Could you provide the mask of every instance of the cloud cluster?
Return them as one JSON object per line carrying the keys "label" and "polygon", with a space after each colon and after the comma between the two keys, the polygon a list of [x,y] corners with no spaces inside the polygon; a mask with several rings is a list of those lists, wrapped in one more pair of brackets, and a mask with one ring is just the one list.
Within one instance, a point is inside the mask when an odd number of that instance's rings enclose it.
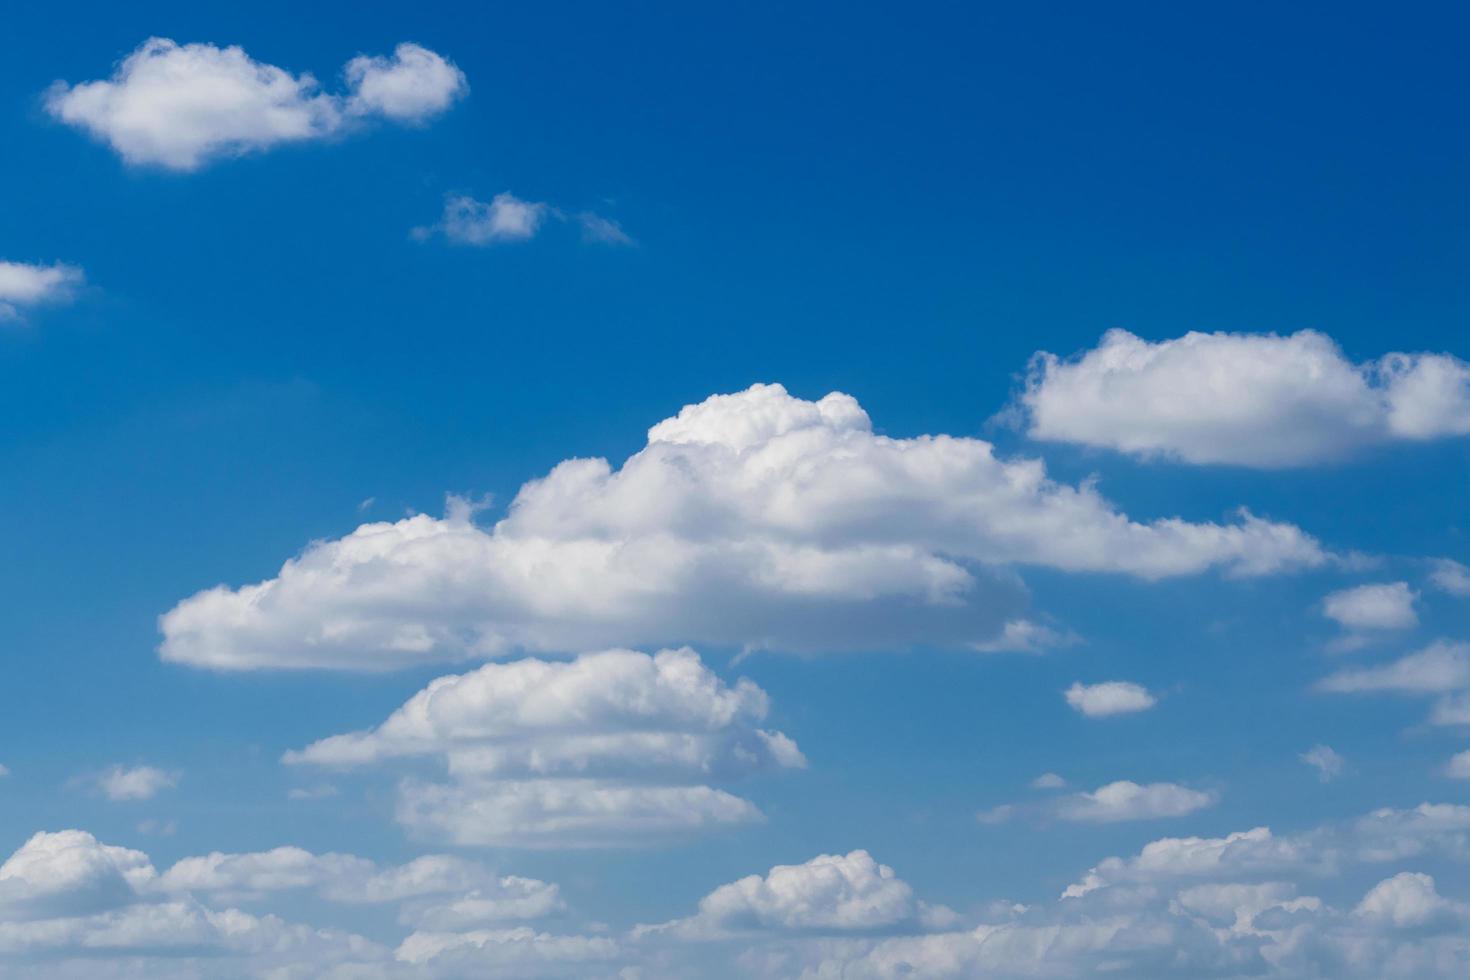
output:
{"label": "cloud cluster", "polygon": [[215,587],[183,601],[161,618],[163,659],[218,669],[293,668],[380,669],[419,662],[488,657],[516,650],[561,651],[684,643],[810,651],[971,645],[996,640],[1024,603],[1016,565],[1129,575],[1151,580],[1218,570],[1237,576],[1262,575],[1321,565],[1329,558],[1315,540],[1296,527],[1244,514],[1233,523],[1194,523],[1174,517],[1138,522],[1119,512],[1091,486],[1052,482],[1037,459],[1001,460],[986,441],[941,435],[899,439],[878,435],[856,400],[836,392],[814,402],[795,398],[779,385],[757,385],[736,394],[712,397],[651,428],[646,446],[615,469],[604,459],[571,459],[522,487],[504,518],[487,530],[459,503],[446,515],[363,525],[343,538],[313,543],[271,579],[239,588]]}
{"label": "cloud cluster", "polygon": [[103,844],[85,832],[72,830],[34,835],[0,867],[0,970],[13,963],[33,972],[37,960],[53,964],[71,957],[101,965],[156,958],[166,963],[201,957],[221,963],[250,961],[249,975],[263,976],[270,970],[294,970],[315,963],[324,977],[341,964],[382,958],[387,952],[360,937],[329,930],[293,926],[271,915],[257,916],[236,908],[215,909],[186,896],[159,891],[158,875],[145,853]]}
{"label": "cloud cluster", "polygon": [[1446,354],[1391,353],[1367,364],[1353,365],[1329,337],[1309,329],[1290,335],[1191,332],[1180,338],[1151,343],[1123,330],[1112,330],[1094,348],[1066,361],[1048,353],[1037,353],[1018,403],[1031,438],[1112,449],[1142,457],[1165,457],[1198,464],[1224,464],[1268,468],[1299,466],[1344,458],[1365,447],[1394,440],[1418,441],[1470,433],[1470,364]]}
{"label": "cloud cluster", "polygon": [[[1433,856],[1463,861],[1470,850],[1470,807],[1426,803],[1412,809],[1375,811],[1357,819],[1278,837],[1263,827],[1215,838],[1162,838],[1132,856],[1102,860],[1056,900],[1027,905],[999,900],[964,915],[922,900],[894,870],[860,850],[772,868],[714,888],[688,917],[619,934],[557,933],[533,922],[564,911],[554,885],[495,874],[476,862],[439,854],[388,867],[349,854],[315,854],[295,848],[184,858],[161,874],[143,852],[103,844],[80,830],[37,834],[0,867],[0,976],[324,978],[363,980],[446,980],[461,977],[672,977],[844,978],[1087,977],[1102,974],[1155,978],[1241,977],[1400,980],[1456,975],[1470,957],[1470,904],[1448,895],[1416,864]],[[289,892],[336,904],[396,904],[406,937],[385,943],[344,932],[296,925],[242,908]],[[1301,883],[1323,884],[1357,868],[1370,874],[1339,907],[1309,893]]]}
{"label": "cloud cluster", "polygon": [[326,738],[284,757],[288,764],[355,768],[393,761],[430,763],[448,771],[449,783],[406,777],[399,785],[398,821],[418,836],[470,846],[594,846],[631,842],[646,834],[678,834],[760,820],[760,811],[746,800],[706,784],[761,771],[804,767],[806,761],[791,738],[759,726],[770,708],[764,691],[745,678],[728,686],[688,648],[647,654],[621,650],[583,655],[568,663],[530,659],[484,666],[471,673],[437,678],[374,729]]}
{"label": "cloud cluster", "polygon": [[126,57],[110,79],[74,84],[55,82],[44,102],[49,114],[107,144],[129,164],[158,166],[175,171],[193,171],[214,160],[266,149],[284,143],[323,139],[345,132],[359,122],[378,118],[417,125],[441,113],[469,90],[463,73],[443,57],[416,44],[399,44],[391,57],[356,57],[345,67],[346,93],[326,94],[310,74],[295,75],[279,67],[254,60],[240,46],[220,47],[204,43],[181,44],[154,36]]}
{"label": "cloud cluster", "polygon": [[[1423,857],[1433,851],[1463,859],[1470,808],[1426,804],[1412,810],[1382,810],[1339,826],[1324,826],[1280,839],[1264,828],[1213,838],[1165,838],[1148,844],[1136,857],[1104,860],[1057,901],[1027,906],[1001,900],[968,916],[925,917],[911,887],[865,853],[819,857],[803,865],[785,866],[720,887],[703,899],[695,916],[633,931],[635,949],[647,963],[707,964],[699,975],[858,980],[913,978],[1024,977],[1075,978],[1110,975],[1145,978],[1262,977],[1290,980],[1307,977],[1395,980],[1456,975],[1470,958],[1470,905],[1442,894],[1434,878],[1411,867],[1396,869],[1338,908],[1304,890],[1302,877],[1317,885],[1337,871],[1359,864],[1370,870]],[[697,947],[723,942],[725,958],[693,951],[681,958],[669,952],[681,943]]]}
{"label": "cloud cluster", "polygon": [[82,270],[74,266],[57,263],[50,265],[29,264],[0,260],[0,322],[19,320],[24,310],[44,304],[64,301],[84,279]]}

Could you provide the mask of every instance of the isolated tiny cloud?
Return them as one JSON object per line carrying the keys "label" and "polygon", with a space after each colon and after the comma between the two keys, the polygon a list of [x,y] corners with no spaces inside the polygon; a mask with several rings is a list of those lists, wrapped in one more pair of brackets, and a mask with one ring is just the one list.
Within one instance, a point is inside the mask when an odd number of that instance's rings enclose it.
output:
{"label": "isolated tiny cloud", "polygon": [[1319,780],[1324,783],[1329,782],[1341,774],[1344,768],[1344,759],[1328,745],[1318,744],[1299,756],[1300,760],[1317,770]]}
{"label": "isolated tiny cloud", "polygon": [[48,303],[64,302],[84,280],[82,270],[74,266],[59,263],[44,265],[22,263],[0,260],[0,322],[20,319],[25,310]]}
{"label": "isolated tiny cloud", "polygon": [[1111,681],[1090,685],[1075,683],[1063,693],[1067,704],[1080,713],[1088,717],[1104,717],[1144,711],[1156,705],[1156,698],[1142,686],[1135,683],[1123,681]]}
{"label": "isolated tiny cloud", "polygon": [[163,659],[217,669],[320,668],[368,670],[495,656],[518,650],[559,652],[683,643],[797,651],[900,650],[923,644],[963,648],[999,640],[1026,602],[1016,568],[1031,565],[1073,572],[1105,572],[1152,580],[1218,570],[1233,576],[1269,575],[1322,565],[1331,557],[1300,528],[1243,513],[1232,523],[1129,519],[1091,485],[1053,482],[1036,458],[1002,459],[987,441],[946,435],[894,438],[877,434],[856,399],[838,392],[807,402],[778,385],[757,385],[735,394],[714,396],[652,427],[644,448],[615,468],[605,459],[571,458],[521,488],[503,519],[484,529],[462,501],[444,516],[365,524],[343,538],[312,543],[273,578],[237,589],[221,586],[197,593],[161,617]]}
{"label": "isolated tiny cloud", "polygon": [[1180,338],[1151,343],[1123,330],[1112,330],[1094,348],[1068,360],[1044,352],[1036,354],[1017,407],[1032,438],[1112,449],[1143,457],[1158,456],[1195,464],[1227,464],[1266,468],[1302,466],[1345,458],[1368,446],[1396,440],[1419,441],[1470,433],[1470,364],[1448,354],[1391,353],[1360,366],[1347,360],[1331,338],[1311,330],[1288,335],[1192,332]]}
{"label": "isolated tiny cloud", "polygon": [[441,218],[437,223],[414,228],[410,235],[421,242],[438,234],[451,243],[472,246],[485,246],[527,241],[535,237],[549,220],[557,222],[575,221],[581,228],[583,241],[607,245],[633,245],[633,241],[615,221],[590,212],[571,215],[548,203],[524,200],[508,191],[495,195],[488,203],[463,194],[447,194]]}
{"label": "isolated tiny cloud", "polygon": [[175,171],[193,171],[214,160],[260,151],[285,143],[324,139],[347,131],[359,122],[380,119],[418,125],[441,113],[469,90],[463,73],[443,57],[416,44],[399,44],[391,57],[354,57],[344,69],[348,89],[342,94],[326,94],[310,74],[295,75],[282,68],[253,60],[240,46],[220,47],[206,43],[181,44],[154,36],[126,57],[110,79],[75,84],[55,82],[44,99],[49,114],[109,145],[129,164],[158,166]]}
{"label": "isolated tiny cloud", "polygon": [[1331,593],[1323,599],[1323,614],[1345,628],[1355,630],[1390,630],[1411,628],[1417,625],[1418,618],[1415,606],[1418,596],[1405,581],[1363,585]]}
{"label": "isolated tiny cloud", "polygon": [[1066,780],[1058,774],[1051,772],[1047,772],[1035,778],[1030,784],[1032,788],[1041,789],[1057,789],[1064,788],[1067,784]]}

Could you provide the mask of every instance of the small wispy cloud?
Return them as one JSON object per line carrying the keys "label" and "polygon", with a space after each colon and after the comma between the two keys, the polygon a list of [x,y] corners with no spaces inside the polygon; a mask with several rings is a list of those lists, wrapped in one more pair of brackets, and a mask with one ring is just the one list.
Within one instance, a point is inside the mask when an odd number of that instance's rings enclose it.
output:
{"label": "small wispy cloud", "polygon": [[528,241],[540,233],[548,221],[573,222],[581,229],[582,240],[587,243],[616,246],[631,246],[636,244],[617,221],[591,211],[582,211],[570,214],[549,203],[525,200],[506,190],[486,202],[467,195],[450,195],[446,197],[443,211],[438,222],[412,229],[410,237],[421,242],[438,235],[451,243],[479,247]]}
{"label": "small wispy cloud", "polygon": [[1301,761],[1317,770],[1319,780],[1324,783],[1330,782],[1342,773],[1345,763],[1343,757],[1330,747],[1324,744],[1318,744],[1299,756]]}
{"label": "small wispy cloud", "polygon": [[131,766],[114,765],[100,772],[81,776],[75,782],[90,786],[112,801],[133,801],[150,799],[163,790],[177,787],[181,774],[146,765]]}

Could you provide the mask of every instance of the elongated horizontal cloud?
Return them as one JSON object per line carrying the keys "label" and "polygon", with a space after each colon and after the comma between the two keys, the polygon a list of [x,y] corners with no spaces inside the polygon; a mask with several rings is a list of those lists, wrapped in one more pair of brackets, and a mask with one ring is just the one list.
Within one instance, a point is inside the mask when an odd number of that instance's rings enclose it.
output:
{"label": "elongated horizontal cloud", "polygon": [[1334,673],[1317,683],[1318,690],[1334,693],[1365,693],[1386,692],[1410,694],[1438,694],[1470,688],[1470,644],[1439,641],[1420,651],[1380,666],[1348,669]]}
{"label": "elongated horizontal cloud", "polygon": [[814,403],[793,397],[778,385],[758,385],[737,394],[713,397],[650,429],[647,446],[615,470],[603,459],[572,459],[522,487],[504,519],[484,530],[461,504],[440,520],[423,514],[392,523],[365,524],[344,538],[312,544],[270,580],[236,589],[219,586],[186,599],[161,618],[163,659],[218,669],[289,668],[381,669],[419,662],[488,657],[519,649],[564,651],[684,642],[788,650],[894,649],[924,644],[963,646],[996,640],[1024,601],[1013,567],[1032,565],[1077,572],[1113,572],[1150,580],[1220,569],[1235,575],[1260,575],[1319,565],[1328,558],[1316,541],[1296,527],[1245,515],[1232,524],[1194,523],[1175,518],[1139,523],[1116,511],[1092,486],[1053,483],[1037,459],[1000,460],[983,440],[942,436],[897,439],[877,435],[855,399],[835,392]]}
{"label": "elongated horizontal cloud", "polygon": [[[1464,879],[1455,867],[1427,874],[1426,861],[1463,862],[1470,853],[1470,807],[1427,803],[1412,809],[1379,809],[1359,818],[1278,837],[1264,828],[1213,838],[1165,838],[1148,844],[1135,856],[1101,861],[1057,901],[987,903],[962,915],[922,900],[896,872],[860,850],[784,865],[716,887],[684,918],[619,934],[559,934],[529,922],[550,904],[475,918],[475,899],[455,888],[507,888],[512,896],[542,895],[463,859],[432,855],[388,868],[352,855],[315,855],[295,849],[186,858],[161,875],[143,852],[106,845],[80,830],[36,835],[0,866],[0,975],[30,978],[192,980],[198,977],[447,980],[464,978],[588,977],[835,978],[867,980],[914,978],[1121,976],[1194,980],[1201,977],[1338,978],[1345,980],[1403,980],[1453,975],[1470,954],[1470,906],[1455,894]],[[389,942],[296,924],[227,903],[274,901],[278,892],[307,890],[329,903],[402,902],[398,921],[414,931]],[[427,902],[466,913],[436,920],[409,915]],[[1325,883],[1343,902],[1335,907],[1304,889]]]}
{"label": "elongated horizontal cloud", "polygon": [[282,144],[327,138],[347,130],[356,121],[383,117],[400,123],[421,123],[445,110],[468,90],[463,73],[443,57],[415,44],[399,44],[391,57],[356,57],[346,65],[347,91],[343,94],[325,94],[310,74],[295,75],[279,67],[256,61],[237,45],[223,48],[204,43],[179,44],[154,36],[125,58],[110,79],[75,84],[56,82],[45,97],[49,114],[107,144],[131,165],[154,165],[177,171],[193,171],[218,158],[237,156]]}
{"label": "elongated horizontal cloud", "polygon": [[58,263],[49,265],[30,264],[0,260],[0,322],[20,319],[24,310],[44,304],[64,301],[84,279],[82,270],[74,266]]}
{"label": "elongated horizontal cloud", "polygon": [[401,865],[383,868],[368,859],[344,854],[315,854],[297,847],[281,847],[269,851],[243,854],[214,853],[180,860],[151,883],[152,890],[164,893],[223,894],[239,900],[279,891],[310,890],[331,901],[346,904],[402,903],[400,922],[439,931],[480,927],[491,923],[542,918],[563,907],[556,885],[529,878],[497,875],[478,862],[448,855],[425,855]]}
{"label": "elongated horizontal cloud", "polygon": [[1137,855],[1127,858],[1112,857],[1104,860],[1064,892],[1064,897],[1077,897],[1110,885],[1154,884],[1176,878],[1256,879],[1293,873],[1330,874],[1355,865],[1375,864],[1436,854],[1462,857],[1470,852],[1470,806],[1424,803],[1409,809],[1379,808],[1357,819],[1284,836],[1275,835],[1265,826],[1216,838],[1195,837],[1165,838],[1147,844]]}
{"label": "elongated horizontal cloud", "polygon": [[1105,717],[1144,711],[1156,705],[1156,699],[1147,689],[1135,683],[1124,681],[1111,681],[1090,685],[1075,683],[1063,693],[1067,704],[1080,713],[1088,717]]}
{"label": "elongated horizontal cloud", "polygon": [[1094,348],[1066,361],[1045,352],[1035,356],[1019,404],[1031,438],[1112,449],[1143,457],[1159,456],[1194,463],[1276,468],[1306,465],[1344,458],[1365,447],[1394,440],[1419,441],[1470,433],[1470,364],[1448,354],[1391,354],[1358,366],[1347,360],[1329,336],[1309,330],[1286,336],[1271,334],[1192,333],[1153,344],[1123,330],[1112,330]]}
{"label": "elongated horizontal cloud", "polygon": [[86,832],[72,830],[36,834],[0,866],[0,971],[8,962],[39,957],[52,964],[70,955],[102,963],[116,963],[156,957],[175,963],[186,957],[202,957],[217,963],[250,961],[250,975],[315,964],[324,970],[333,963],[384,959],[385,951],[360,937],[329,930],[292,926],[273,916],[259,917],[237,909],[214,910],[187,896],[166,895],[157,889],[158,875],[145,853],[103,844]]}
{"label": "elongated horizontal cloud", "polygon": [[470,846],[600,846],[630,842],[645,834],[690,832],[761,820],[754,804],[705,783],[759,771],[803,767],[806,759],[786,735],[759,727],[769,708],[766,693],[747,679],[728,686],[688,649],[648,655],[627,650],[588,654],[566,663],[528,659],[434,680],[375,729],[327,738],[285,756],[287,764],[362,767],[393,761],[431,761],[448,770],[450,783],[405,779],[399,785],[398,821],[418,836]]}
{"label": "elongated horizontal cloud", "polygon": [[1171,783],[1157,783],[1142,785],[1124,779],[1105,785],[1092,792],[1079,793],[1058,801],[1054,812],[1062,819],[1077,822],[1103,823],[1166,818],[1183,816],[1216,804],[1218,797],[1213,793],[1197,790]]}
{"label": "elongated horizontal cloud", "polygon": [[549,220],[562,223],[574,221],[582,228],[582,240],[586,243],[615,246],[630,246],[636,244],[617,222],[589,211],[572,214],[548,203],[525,200],[507,191],[496,194],[488,203],[464,194],[447,194],[440,220],[434,224],[416,227],[410,232],[413,239],[423,241],[437,235],[456,245],[483,246],[527,241],[537,236]]}

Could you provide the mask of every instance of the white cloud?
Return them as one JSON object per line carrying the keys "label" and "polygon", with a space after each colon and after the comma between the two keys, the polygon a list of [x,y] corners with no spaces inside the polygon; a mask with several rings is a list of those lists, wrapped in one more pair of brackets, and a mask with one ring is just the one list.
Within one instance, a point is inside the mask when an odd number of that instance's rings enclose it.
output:
{"label": "white cloud", "polygon": [[1317,770],[1319,780],[1324,783],[1329,782],[1341,774],[1344,767],[1344,759],[1328,745],[1318,744],[1299,756],[1302,761]]}
{"label": "white cloud", "polygon": [[1195,333],[1153,344],[1120,329],[1107,332],[1098,346],[1066,362],[1047,352],[1035,356],[1020,404],[1032,438],[1108,448],[1140,456],[1161,456],[1199,464],[1228,464],[1269,468],[1297,466],[1343,458],[1363,447],[1392,440],[1422,440],[1470,433],[1470,365],[1450,355],[1393,353],[1363,365],[1352,365],[1328,336],[1309,330],[1290,335]]}
{"label": "white cloud", "polygon": [[[216,965],[205,972],[216,976],[229,958],[251,962],[252,968],[237,975],[264,976],[275,970],[319,967],[322,976],[333,963],[385,959],[383,952],[368,941],[342,933],[291,926],[272,916],[257,917],[236,909],[214,910],[188,898],[157,893],[157,874],[146,853],[103,844],[86,832],[70,830],[35,834],[0,867],[0,972],[9,964],[19,964],[19,976],[47,975],[43,964],[57,965],[74,956],[90,965],[75,976],[103,976],[98,967],[107,963],[141,965],[161,956],[165,964],[178,964],[188,957],[202,957]],[[167,971],[145,968],[134,975],[163,976]],[[197,962],[180,975],[203,975]]]}
{"label": "white cloud", "polygon": [[10,769],[6,766],[0,763],[0,778],[2,778],[10,775],[11,773]]}
{"label": "white cloud", "polygon": [[1038,654],[1054,649],[1073,645],[1080,642],[1080,638],[1069,632],[1065,632],[1025,619],[1014,619],[1005,623],[1000,636],[993,640],[974,643],[971,647],[980,652],[1012,652]]}
{"label": "white cloud", "polygon": [[1470,597],[1470,569],[1461,563],[1450,559],[1436,559],[1432,561],[1433,568],[1430,578],[1433,585],[1442,591],[1458,597]]}
{"label": "white cloud", "polygon": [[1390,583],[1361,585],[1331,593],[1323,599],[1323,614],[1345,628],[1356,630],[1386,630],[1411,628],[1419,623],[1415,607],[1418,596],[1404,581]]}
{"label": "white cloud", "polygon": [[625,845],[736,826],[763,820],[755,805],[728,792],[703,785],[644,786],[589,779],[539,780],[488,780],[469,778],[447,783],[405,782],[400,786],[396,820],[418,838],[464,846],[539,848],[601,847]]}
{"label": "white cloud", "polygon": [[890,867],[877,863],[866,850],[857,850],[845,855],[822,855],[800,865],[777,865],[765,875],[751,875],[718,888],[700,900],[696,916],[634,931],[636,936],[668,932],[683,938],[712,938],[752,931],[844,932],[890,928],[917,920],[926,907],[915,899],[909,885],[897,877]]}
{"label": "white cloud", "polygon": [[166,771],[152,766],[144,765],[130,767],[115,765],[89,779],[111,801],[133,801],[150,799],[163,790],[176,787],[179,779],[178,773]]}
{"label": "white cloud", "polygon": [[1292,835],[1275,836],[1267,826],[1215,838],[1192,837],[1159,839],[1144,846],[1137,855],[1127,858],[1111,857],[1099,863],[1063,893],[1063,898],[1076,898],[1110,886],[1154,885],[1177,878],[1245,879],[1277,876],[1294,871],[1323,876],[1354,864],[1374,864],[1420,857],[1434,853],[1460,858],[1470,853],[1470,806],[1424,803],[1411,809],[1382,808],[1341,825],[1327,825]]}
{"label": "white cloud", "polygon": [[1061,800],[1056,809],[1057,816],[1068,821],[1101,823],[1179,817],[1213,805],[1217,802],[1217,794],[1192,789],[1172,783],[1139,784],[1125,780],[1107,784],[1092,792],[1079,793]]}
{"label": "white cloud", "polygon": [[584,241],[599,244],[629,246],[636,244],[616,221],[589,211],[584,211],[576,214],[576,219],[581,228]]}
{"label": "white cloud", "polygon": [[1378,667],[1348,669],[1332,674],[1318,682],[1317,689],[1334,693],[1357,693],[1386,692],[1416,694],[1430,694],[1459,690],[1470,686],[1470,644],[1437,641],[1423,650]]}
{"label": "white cloud", "polygon": [[1354,914],[1399,929],[1419,929],[1438,921],[1465,919],[1467,907],[1446,899],[1439,894],[1433,878],[1424,873],[1402,872],[1377,884],[1367,893],[1354,910]]}
{"label": "white cloud", "polygon": [[402,903],[399,921],[415,927],[441,931],[476,928],[491,923],[542,918],[564,908],[556,885],[530,878],[497,875],[480,863],[448,855],[425,855],[401,865],[382,868],[367,859],[345,854],[314,854],[297,847],[281,847],[270,851],[240,854],[215,853],[180,860],[150,886],[163,893],[222,894],[237,902],[280,891],[311,890],[328,900],[344,904]]}
{"label": "white cloud", "polygon": [[401,43],[396,48],[392,57],[357,56],[348,62],[344,70],[350,93],[346,101],[346,112],[361,116],[381,116],[403,123],[421,123],[445,111],[468,92],[468,84],[463,72],[441,55],[415,44]]}
{"label": "white cloud", "polygon": [[[618,943],[606,937],[562,936],[539,932],[527,927],[512,929],[480,930],[458,933],[416,932],[405,939],[395,951],[395,958],[402,963],[432,968],[434,976],[452,977],[481,976],[507,977],[588,976],[587,970],[613,959],[618,953]],[[622,975],[637,978],[638,973]]]}
{"label": "white cloud", "polygon": [[1064,692],[1065,701],[1075,710],[1088,717],[1104,717],[1144,711],[1156,705],[1156,698],[1143,687],[1135,683],[1123,681],[1111,681],[1090,685],[1075,683]]}
{"label": "white cloud", "polygon": [[1450,760],[1446,767],[1445,773],[1448,777],[1456,779],[1470,779],[1470,749],[1455,754]]}
{"label": "white cloud", "polygon": [[451,242],[480,246],[497,243],[529,240],[537,234],[550,210],[545,203],[525,201],[508,192],[497,194],[488,204],[465,195],[453,195],[446,198],[441,222],[434,227],[415,229],[416,237],[423,238],[438,230]]}
{"label": "white cloud", "polygon": [[294,668],[380,669],[422,662],[487,657],[518,649],[563,651],[682,642],[793,650],[901,649],[920,644],[962,646],[994,640],[1023,603],[1015,565],[1126,574],[1149,580],[1221,569],[1232,575],[1262,575],[1323,564],[1329,556],[1299,528],[1244,515],[1234,524],[1192,523],[1176,518],[1137,523],[1114,509],[1093,487],[1054,483],[1036,459],[1000,460],[983,440],[942,436],[895,439],[874,434],[866,414],[851,397],[834,393],[814,403],[794,398],[778,385],[758,385],[738,394],[711,398],[650,429],[647,446],[615,470],[603,459],[572,459],[522,487],[503,520],[483,530],[462,503],[440,520],[422,514],[393,523],[369,523],[343,538],[314,543],[270,580],[236,589],[220,586],[186,599],[161,618],[163,659],[219,669]]}
{"label": "white cloud", "polygon": [[237,45],[223,48],[203,43],[180,44],[157,37],[149,39],[122,61],[110,79],[77,84],[55,83],[46,96],[46,108],[53,116],[108,144],[128,163],[190,172],[216,159],[263,150],[279,144],[326,138],[344,130],[351,120],[380,116],[402,122],[420,122],[443,110],[467,90],[462,74],[440,56],[415,45],[399,45],[392,59],[358,57],[347,65],[349,88],[345,95],[324,94],[311,74],[294,75],[278,67],[254,60]]}
{"label": "white cloud", "polygon": [[[1115,859],[1093,870],[1090,883],[1052,905],[992,902],[967,923],[953,913],[935,920],[914,912],[923,905],[908,889],[887,894],[885,886],[899,879],[875,877],[865,861],[862,874],[851,876],[824,866],[820,879],[805,865],[776,869],[790,878],[774,888],[776,873],[744,879],[710,893],[693,917],[633,931],[643,962],[661,965],[653,974],[859,980],[923,978],[1123,976],[1191,980],[1203,976],[1380,980],[1454,975],[1470,953],[1465,905],[1439,894],[1431,877],[1414,871],[1399,872],[1370,887],[1355,907],[1337,910],[1291,881],[1256,877],[1309,869],[1263,829],[1215,841],[1196,838],[1158,841],[1126,866]],[[1366,820],[1413,834],[1411,823],[1436,820],[1427,806],[1415,811],[1377,813]],[[874,899],[859,904],[866,915],[839,915],[849,897],[867,894],[849,876],[873,889]],[[1319,827],[1302,838],[1321,843],[1327,829]],[[811,864],[850,860],[821,857]],[[722,943],[717,952],[705,952],[710,942]]]}
{"label": "white cloud", "polygon": [[1030,784],[1032,788],[1041,789],[1057,789],[1064,788],[1067,784],[1066,780],[1056,773],[1048,772],[1035,778]]}
{"label": "white cloud", "polygon": [[84,279],[82,270],[74,266],[57,263],[48,266],[0,260],[0,322],[19,319],[24,309],[47,303],[64,301]]}
{"label": "white cloud", "polygon": [[449,769],[451,784],[405,779],[399,786],[398,820],[415,834],[463,845],[526,846],[596,846],[625,842],[641,834],[686,832],[760,820],[760,812],[747,801],[702,783],[757,771],[804,767],[805,760],[795,743],[783,734],[758,727],[769,709],[766,693],[745,678],[729,686],[708,668],[688,649],[648,655],[626,650],[584,655],[566,663],[528,659],[435,679],[375,729],[327,738],[286,756],[286,763],[350,767],[419,759],[437,760]]}

